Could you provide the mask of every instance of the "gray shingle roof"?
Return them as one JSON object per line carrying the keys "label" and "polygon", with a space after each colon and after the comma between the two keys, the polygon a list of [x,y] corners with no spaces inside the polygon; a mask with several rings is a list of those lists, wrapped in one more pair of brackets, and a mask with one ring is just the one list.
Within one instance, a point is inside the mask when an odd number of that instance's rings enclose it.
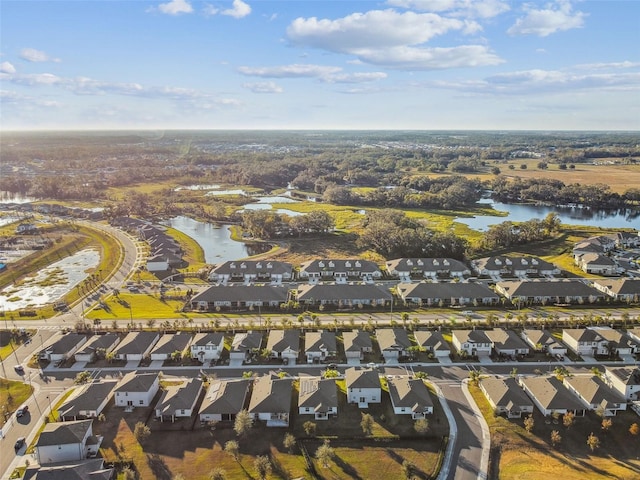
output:
{"label": "gray shingle roof", "polygon": [[381,388],[379,376],[376,370],[368,368],[360,368],[352,367],[347,369],[345,373],[346,385],[347,388]]}
{"label": "gray shingle roof", "polygon": [[184,332],[179,332],[174,334],[165,334],[161,336],[159,340],[151,351],[151,354],[165,354],[169,355],[174,352],[177,351],[183,352],[187,347],[191,339],[191,335]]}
{"label": "gray shingle roof", "polygon": [[81,342],[85,341],[87,337],[83,334],[71,333],[67,333],[62,335],[62,337],[49,346],[44,349],[54,354],[65,354],[71,350],[75,347]]}
{"label": "gray shingle roof", "polygon": [[286,330],[271,330],[269,334],[266,348],[271,351],[281,352],[289,348],[290,349],[297,352],[300,348],[300,330],[294,329],[290,329]]}
{"label": "gray shingle roof", "polygon": [[439,299],[462,298],[490,298],[496,300],[500,297],[484,284],[478,283],[444,282],[435,283],[421,282],[419,283],[402,283],[397,286],[400,291],[403,298]]}
{"label": "gray shingle roof", "polygon": [[329,408],[337,408],[338,404],[337,395],[337,386],[334,379],[322,379],[318,377],[301,377],[299,385],[299,389],[298,406],[302,408],[312,408],[316,411],[326,412]]}
{"label": "gray shingle roof", "polygon": [[379,268],[377,264],[371,261],[356,259],[318,259],[302,263],[300,270],[301,272],[316,273],[316,272],[329,271],[341,272],[356,271],[367,273],[380,272]]}
{"label": "gray shingle roof", "polygon": [[271,375],[265,375],[255,380],[248,411],[251,413],[289,413],[291,408],[292,378],[281,378]]}
{"label": "gray shingle roof", "polygon": [[155,342],[158,337],[158,332],[147,332],[143,331],[141,332],[130,332],[114,350],[118,355],[135,354],[141,354],[147,350]]}
{"label": "gray shingle roof", "polygon": [[214,285],[196,295],[191,299],[191,303],[204,302],[212,303],[217,302],[255,302],[260,301],[265,303],[272,302],[285,302],[288,297],[288,288],[284,286],[260,285],[232,285],[228,286],[220,285]]}
{"label": "gray shingle roof", "polygon": [[411,407],[413,412],[422,412],[428,407],[433,407],[433,403],[427,387],[421,379],[410,379],[407,377],[401,377],[399,378],[392,378],[387,381],[390,396],[395,407]]}
{"label": "gray shingle roof", "polygon": [[180,385],[173,385],[167,386],[155,408],[162,414],[170,415],[181,409],[189,409],[193,407],[202,388],[202,381],[196,378],[192,378]]}
{"label": "gray shingle roof", "polygon": [[353,331],[347,331],[343,332],[343,340],[344,348],[346,352],[351,352],[353,351],[358,352],[364,349],[372,349],[372,342],[370,336],[366,331],[355,330]]}
{"label": "gray shingle roof", "polygon": [[533,403],[517,383],[516,379],[509,377],[505,378],[488,377],[481,379],[481,384],[486,394],[497,407],[503,408],[507,408],[510,403],[516,407],[533,407]]}
{"label": "gray shingle roof", "polygon": [[585,406],[555,377],[525,377],[520,380],[527,387],[531,393],[545,410],[559,410],[563,409],[572,410],[583,410]]}
{"label": "gray shingle roof", "polygon": [[103,460],[99,458],[75,462],[67,462],[42,466],[37,465],[28,467],[24,474],[23,480],[109,480],[113,478],[115,473],[114,468],[105,468]]}
{"label": "gray shingle roof", "polygon": [[108,333],[101,335],[95,335],[91,336],[87,342],[76,352],[76,355],[84,355],[94,353],[98,349],[107,349],[111,347],[118,339],[118,335],[115,333]]}
{"label": "gray shingle roof", "polygon": [[46,424],[38,439],[36,446],[39,447],[81,443],[86,435],[87,431],[91,428],[93,420],[82,420],[58,423],[50,423]]}
{"label": "gray shingle roof", "polygon": [[619,404],[626,403],[626,400],[618,393],[610,387],[601,379],[596,376],[589,377],[579,376],[573,377],[565,377],[564,382],[574,388],[584,400],[591,404],[607,404],[617,403]]}
{"label": "gray shingle roof", "polygon": [[236,414],[241,411],[244,407],[251,383],[250,379],[238,379],[236,380],[224,380],[212,382],[206,394],[199,411],[200,414]]}
{"label": "gray shingle roof", "polygon": [[305,284],[298,287],[298,300],[302,302],[311,301],[326,301],[337,302],[342,301],[346,302],[356,300],[378,300],[390,301],[393,297],[388,289],[374,285],[352,284],[319,284],[311,285]]}
{"label": "gray shingle roof", "polygon": [[332,353],[337,351],[335,332],[323,331],[307,331],[305,334],[305,352],[317,352],[322,349]]}
{"label": "gray shingle roof", "polygon": [[411,346],[411,342],[405,329],[401,328],[384,328],[380,329],[377,329],[375,333],[381,351],[394,350],[405,350]]}
{"label": "gray shingle roof", "polygon": [[231,351],[244,351],[257,349],[261,348],[263,336],[261,332],[257,332],[249,331],[251,332],[236,333],[233,339]]}
{"label": "gray shingle roof", "polygon": [[154,383],[158,378],[158,373],[138,373],[136,370],[128,373],[123,377],[114,391],[117,392],[148,392]]}
{"label": "gray shingle roof", "polygon": [[91,383],[78,387],[74,393],[58,409],[60,416],[68,417],[77,416],[80,411],[95,411],[113,391],[118,381],[113,381],[103,381]]}

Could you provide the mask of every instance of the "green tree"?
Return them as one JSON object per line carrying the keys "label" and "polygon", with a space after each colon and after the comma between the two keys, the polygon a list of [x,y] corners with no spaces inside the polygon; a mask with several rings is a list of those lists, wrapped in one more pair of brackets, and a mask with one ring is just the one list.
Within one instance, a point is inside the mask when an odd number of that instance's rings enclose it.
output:
{"label": "green tree", "polygon": [[409,460],[404,460],[402,463],[402,470],[405,480],[409,480],[413,479],[417,472],[417,468],[415,464]]}
{"label": "green tree", "polygon": [[239,445],[237,441],[233,440],[230,440],[225,443],[224,448],[224,452],[231,456],[234,460],[239,461],[240,456],[239,449]]}
{"label": "green tree", "polygon": [[587,444],[591,450],[592,452],[600,446],[600,440],[591,432],[587,439]]}
{"label": "green tree", "polygon": [[226,471],[220,467],[216,467],[210,472],[209,476],[210,480],[226,480]]}
{"label": "green tree", "polygon": [[92,376],[91,372],[84,370],[86,371],[82,371],[77,374],[74,380],[74,384],[79,385],[87,383],[91,380],[91,376]]}
{"label": "green tree", "polygon": [[254,467],[260,480],[265,480],[271,472],[272,468],[271,461],[267,455],[260,455],[255,458],[254,463]]}
{"label": "green tree", "polygon": [[360,425],[364,434],[368,436],[372,435],[373,428],[375,423],[372,415],[367,413],[362,413],[361,416],[361,420]]}
{"label": "green tree", "polygon": [[316,451],[315,455],[316,459],[320,462],[320,465],[324,468],[329,468],[329,462],[335,457],[335,453],[333,449],[330,445],[329,439],[325,439],[323,443]]}
{"label": "green tree", "polygon": [[601,424],[601,429],[606,433],[608,432],[612,425],[612,420],[608,418],[603,418]]}
{"label": "green tree", "polygon": [[629,433],[634,436],[637,436],[640,432],[640,426],[637,424],[639,423],[634,423],[630,425],[629,429]]}
{"label": "green tree", "polygon": [[573,425],[575,418],[575,414],[571,412],[568,412],[564,414],[563,419],[563,424],[567,429],[571,427]]}
{"label": "green tree", "polygon": [[317,426],[314,422],[310,421],[306,421],[303,425],[303,428],[307,436],[311,437],[315,436],[316,432]]}
{"label": "green tree", "polygon": [[234,430],[236,434],[240,437],[244,437],[253,426],[253,419],[251,415],[248,411],[243,409],[236,415],[234,422]]}
{"label": "green tree", "polygon": [[532,415],[527,416],[524,421],[524,426],[525,430],[529,433],[531,433],[534,427],[535,423],[534,419],[533,419]]}
{"label": "green tree", "polygon": [[292,453],[294,447],[295,447],[296,443],[296,439],[294,435],[290,433],[286,433],[283,440],[283,444],[284,448],[286,448],[289,453]]}
{"label": "green tree", "polygon": [[558,430],[553,430],[551,433],[551,441],[553,446],[555,446],[561,442],[562,438]]}
{"label": "green tree", "polygon": [[151,432],[150,428],[146,424],[142,422],[137,422],[134,427],[134,435],[136,439],[139,443],[142,443],[150,436]]}

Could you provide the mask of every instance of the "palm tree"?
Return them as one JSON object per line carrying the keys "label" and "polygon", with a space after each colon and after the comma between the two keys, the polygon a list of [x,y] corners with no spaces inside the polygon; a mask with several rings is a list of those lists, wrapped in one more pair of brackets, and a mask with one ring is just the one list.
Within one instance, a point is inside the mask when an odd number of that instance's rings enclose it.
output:
{"label": "palm tree", "polygon": [[558,430],[553,430],[551,433],[551,441],[553,446],[555,446],[560,443],[562,438]]}

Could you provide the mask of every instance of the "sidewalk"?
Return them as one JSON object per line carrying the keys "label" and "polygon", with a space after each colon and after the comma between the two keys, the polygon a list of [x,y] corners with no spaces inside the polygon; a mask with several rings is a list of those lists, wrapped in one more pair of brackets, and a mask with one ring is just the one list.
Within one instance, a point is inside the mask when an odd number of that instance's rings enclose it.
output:
{"label": "sidewalk", "polygon": [[486,480],[488,476],[489,459],[491,443],[489,427],[480,410],[470,393],[468,387],[469,379],[464,379],[462,382],[462,390],[470,405],[473,409],[475,415],[482,430],[482,451],[480,465],[479,464],[478,480]]}

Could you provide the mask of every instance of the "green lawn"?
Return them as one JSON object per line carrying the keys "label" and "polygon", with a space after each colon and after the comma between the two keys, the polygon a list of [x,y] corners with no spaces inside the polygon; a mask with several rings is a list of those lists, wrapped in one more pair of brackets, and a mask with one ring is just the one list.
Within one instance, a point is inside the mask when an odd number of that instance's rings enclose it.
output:
{"label": "green lawn", "polygon": [[[13,381],[0,378],[0,408],[2,411],[3,415],[0,415],[0,425],[3,426],[12,413],[17,409],[28,399],[32,392],[33,388],[26,384],[19,381]],[[4,413],[8,414],[10,415],[4,415]]]}

